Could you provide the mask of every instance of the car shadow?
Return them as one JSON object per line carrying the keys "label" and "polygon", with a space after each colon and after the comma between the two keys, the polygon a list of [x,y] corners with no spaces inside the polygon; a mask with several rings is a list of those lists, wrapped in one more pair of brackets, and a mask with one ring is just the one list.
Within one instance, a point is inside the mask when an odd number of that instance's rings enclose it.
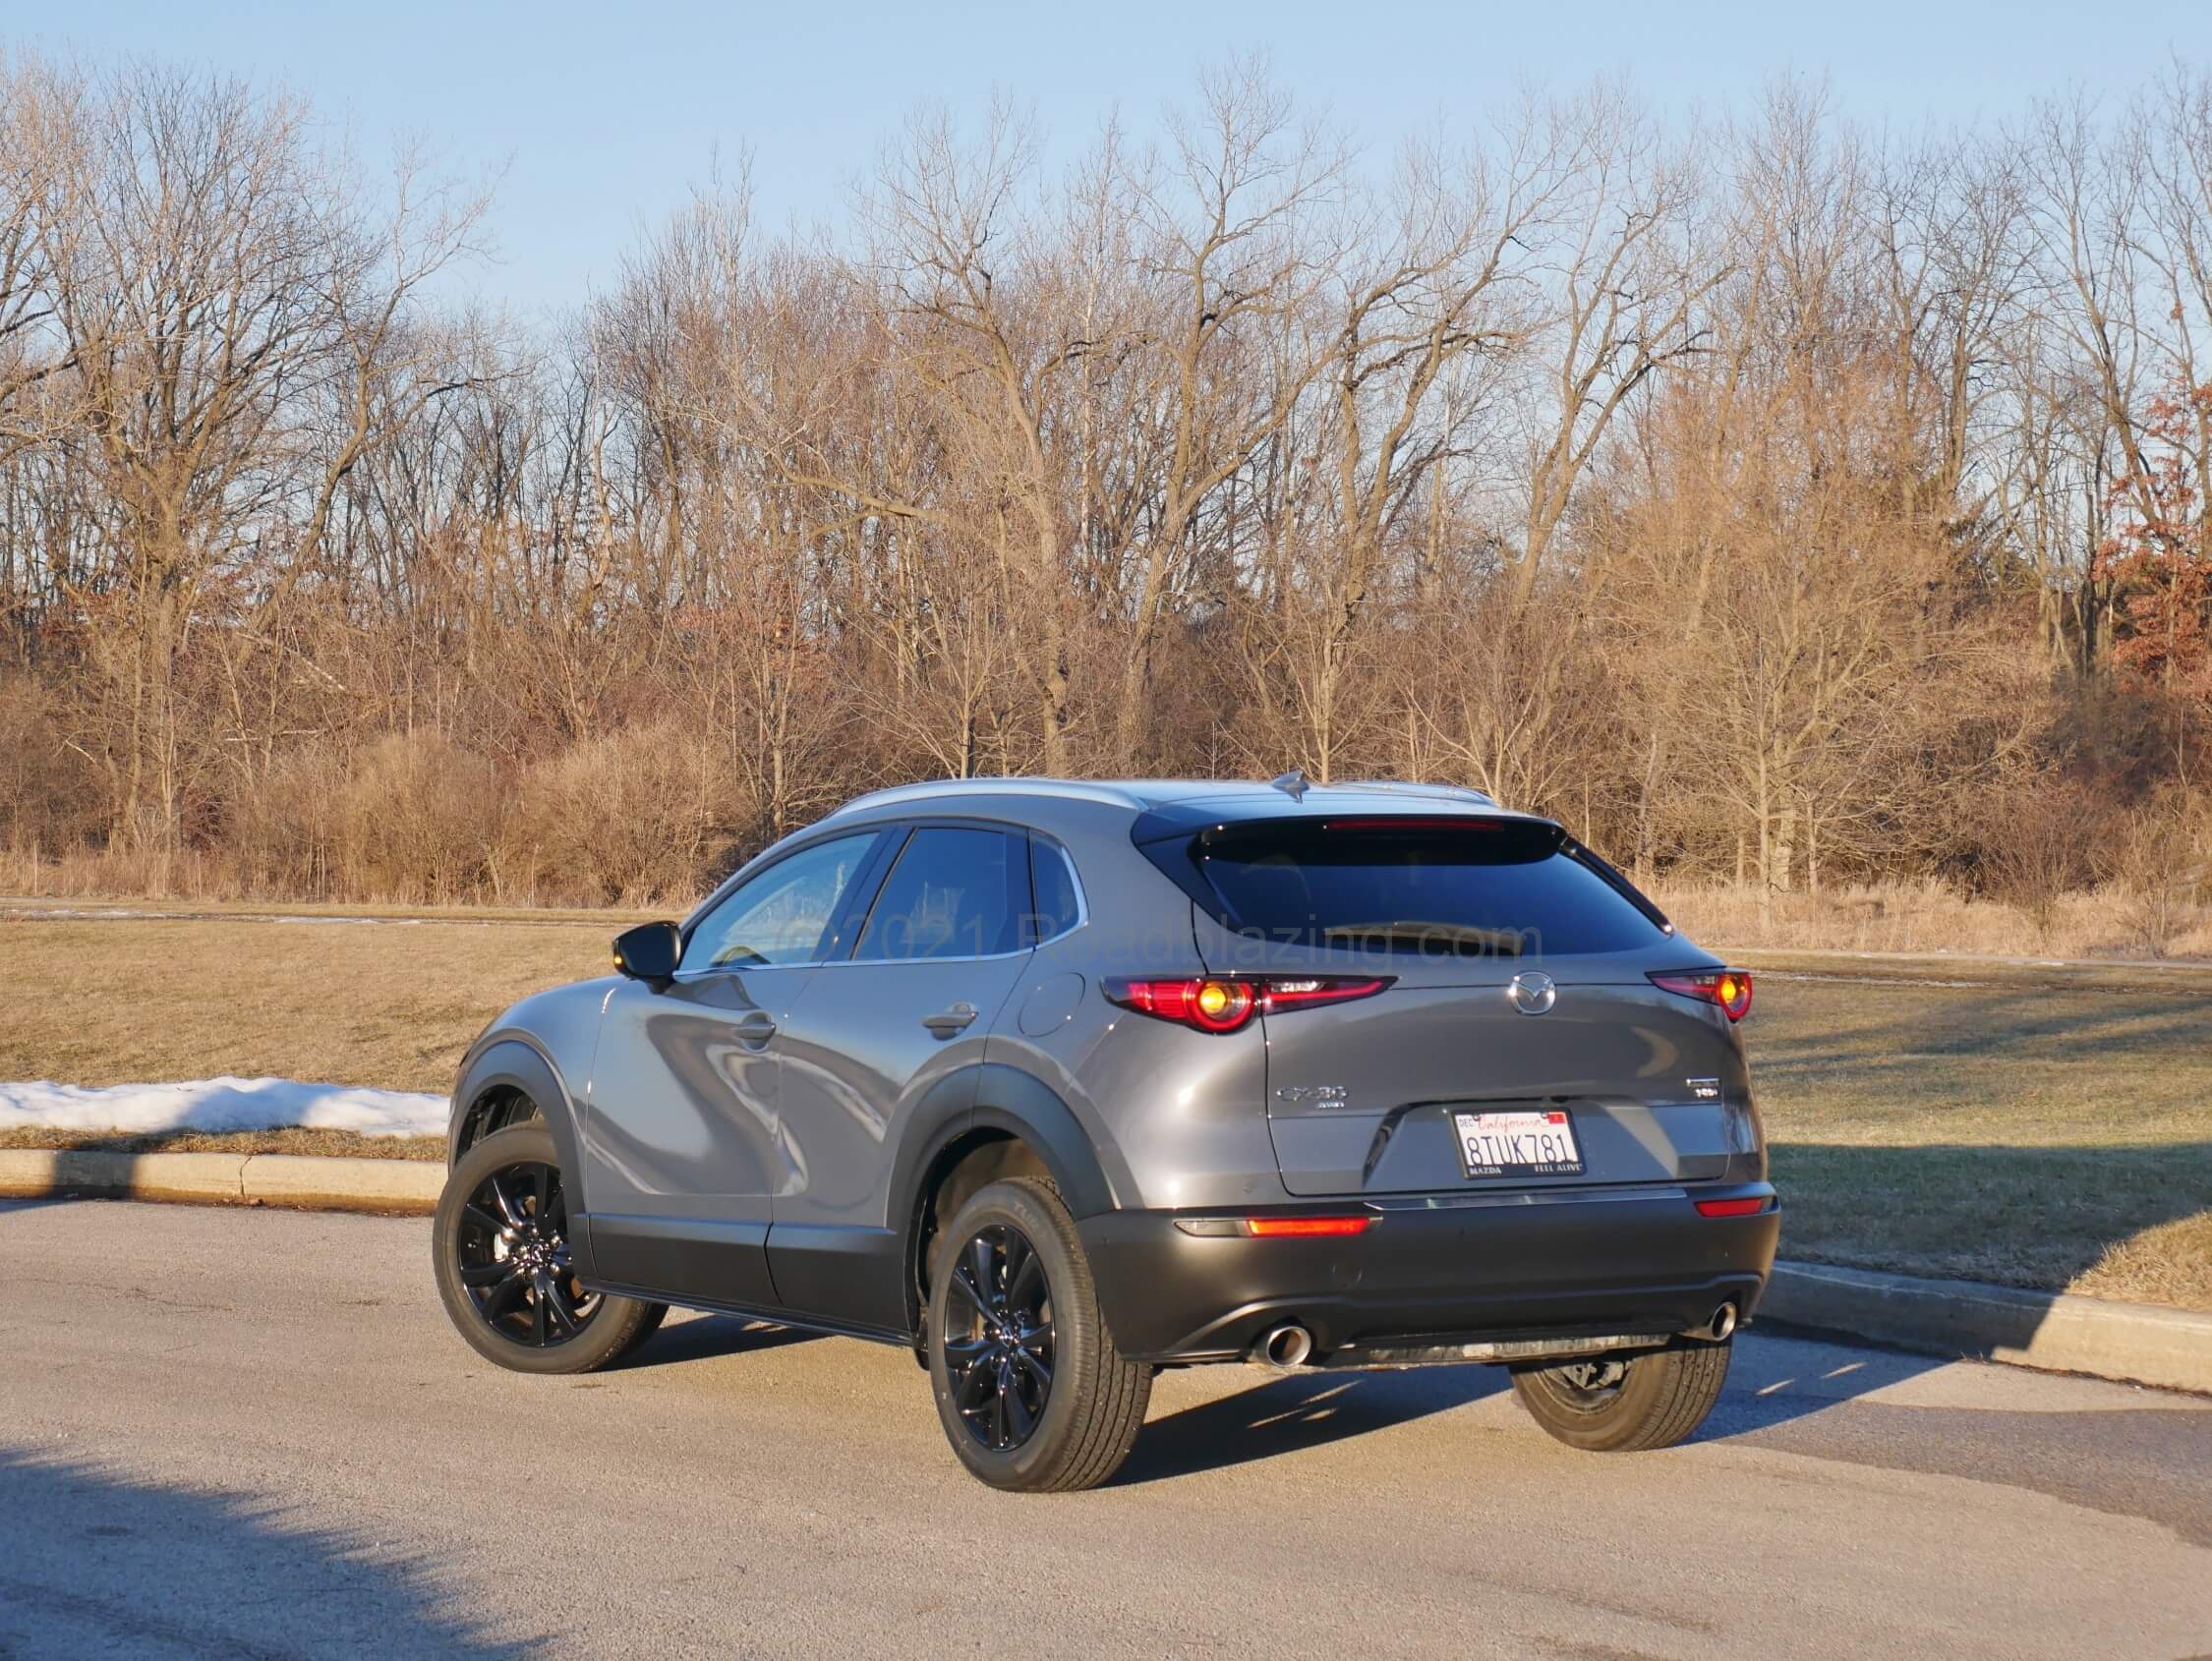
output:
{"label": "car shadow", "polygon": [[[1499,1365],[1472,1363],[1375,1371],[1322,1369],[1264,1378],[1250,1388],[1150,1420],[1113,1485],[1140,1484],[1292,1455],[1412,1422],[1500,1395],[1511,1389],[1510,1373]],[[1712,1415],[1690,1440],[1694,1444],[1760,1436],[1789,1422],[1835,1409],[1866,1396],[1949,1364],[1936,1356],[1866,1347],[1860,1341],[1829,1341],[1802,1329],[1757,1324],[1734,1346],[1726,1389]]]}
{"label": "car shadow", "polygon": [[1509,1388],[1509,1378],[1500,1367],[1470,1365],[1384,1371],[1323,1370],[1273,1377],[1234,1395],[1199,1403],[1148,1422],[1133,1453],[1109,1485],[1124,1486],[1172,1478],[1303,1452],[1447,1411]]}
{"label": "car shadow", "polygon": [[1840,1407],[1862,1398],[1951,1364],[1944,1357],[1871,1346],[1864,1340],[1761,1319],[1745,1329],[1733,1346],[1728,1377],[1720,1400],[1692,1442],[1728,1441]]}
{"label": "car shadow", "polygon": [[121,1474],[87,1462],[0,1446],[0,1655],[127,1654],[262,1655],[355,1647],[383,1656],[452,1656],[491,1661],[536,1654],[554,1634],[518,1631],[503,1617],[496,1633],[452,1593],[449,1564],[342,1529],[304,1524],[270,1499]]}
{"label": "car shadow", "polygon": [[822,1334],[746,1317],[701,1314],[670,1321],[616,1365],[616,1370],[647,1369],[761,1352],[818,1339]]}

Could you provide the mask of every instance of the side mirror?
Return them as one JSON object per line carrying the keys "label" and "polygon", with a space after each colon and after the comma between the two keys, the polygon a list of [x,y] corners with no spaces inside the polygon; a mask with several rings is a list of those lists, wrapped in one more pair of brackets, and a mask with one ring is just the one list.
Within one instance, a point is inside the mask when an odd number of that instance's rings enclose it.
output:
{"label": "side mirror", "polygon": [[660,921],[640,925],[617,936],[612,946],[614,967],[622,974],[651,983],[666,983],[673,977],[682,954],[682,939],[677,926],[671,922]]}

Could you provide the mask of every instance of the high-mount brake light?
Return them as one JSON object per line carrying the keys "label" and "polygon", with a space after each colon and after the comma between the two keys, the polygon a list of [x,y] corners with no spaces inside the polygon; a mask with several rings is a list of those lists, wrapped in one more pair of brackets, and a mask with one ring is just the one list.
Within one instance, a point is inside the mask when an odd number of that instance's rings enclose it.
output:
{"label": "high-mount brake light", "polygon": [[1731,1023],[1740,1021],[1751,1007],[1753,996],[1752,977],[1747,971],[1732,969],[1671,972],[1653,971],[1647,977],[1655,986],[1674,994],[1715,1004],[1719,1007]]}
{"label": "high-mount brake light", "polygon": [[1503,822],[1495,819],[1457,816],[1443,817],[1389,816],[1323,820],[1322,829],[1329,831],[1400,831],[1470,830],[1494,831],[1503,829]]}
{"label": "high-mount brake light", "polygon": [[1103,986],[1107,999],[1125,1007],[1210,1033],[1227,1033],[1241,1029],[1257,1013],[1281,1013],[1306,1007],[1372,997],[1392,984],[1393,977],[1284,976],[1252,978],[1189,977],[1166,979],[1108,979]]}

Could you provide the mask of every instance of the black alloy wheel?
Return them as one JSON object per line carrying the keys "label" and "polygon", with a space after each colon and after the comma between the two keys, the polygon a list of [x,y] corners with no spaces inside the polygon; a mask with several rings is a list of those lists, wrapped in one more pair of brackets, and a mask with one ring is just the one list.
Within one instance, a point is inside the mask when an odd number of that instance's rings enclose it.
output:
{"label": "black alloy wheel", "polygon": [[1003,1454],[1022,1447],[1033,1434],[1049,1403],[1057,1352],[1051,1288],[1043,1260],[1026,1234],[1013,1224],[994,1222],[973,1234],[960,1250],[949,1273],[949,1324],[943,1340],[944,1362],[953,1387],[953,1403],[967,1433],[984,1449]]}
{"label": "black alloy wheel", "polygon": [[585,1289],[574,1276],[566,1236],[566,1203],[558,1169],[547,1163],[528,1161],[503,1166],[487,1174],[464,1199],[456,1242],[457,1277],[483,1322],[506,1341],[543,1350],[578,1339],[599,1313],[604,1298]]}
{"label": "black alloy wheel", "polygon": [[984,1484],[1007,1492],[1066,1492],[1094,1487],[1110,1478],[1125,1461],[1144,1422],[1153,1368],[1122,1356],[1106,1324],[1077,1225],[1049,1177],[1023,1174],[992,1180],[964,1201],[939,1237],[941,1249],[932,1253],[923,1341],[935,1406],[949,1443],[960,1461]]}
{"label": "black alloy wheel", "polygon": [[580,1199],[573,1217],[557,1145],[544,1121],[531,1119],[490,1133],[463,1152],[450,1169],[431,1227],[433,1267],[441,1302],[462,1339],[481,1355],[502,1368],[541,1376],[586,1373],[616,1362],[651,1336],[667,1313],[666,1304],[592,1291],[582,1284],[576,1234],[586,1227]]}
{"label": "black alloy wheel", "polygon": [[1545,1379],[1559,1404],[1573,1411],[1591,1413],[1602,1411],[1617,1400],[1627,1375],[1627,1363],[1618,1357],[1599,1357],[1556,1365],[1548,1370]]}

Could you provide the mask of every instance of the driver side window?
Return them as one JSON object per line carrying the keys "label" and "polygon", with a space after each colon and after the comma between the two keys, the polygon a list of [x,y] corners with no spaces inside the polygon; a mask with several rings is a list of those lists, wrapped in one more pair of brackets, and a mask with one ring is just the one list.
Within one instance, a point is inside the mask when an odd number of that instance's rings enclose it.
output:
{"label": "driver side window", "polygon": [[678,972],[812,962],[817,959],[821,942],[876,840],[873,830],[813,845],[774,865],[734,889],[702,920],[685,945]]}

